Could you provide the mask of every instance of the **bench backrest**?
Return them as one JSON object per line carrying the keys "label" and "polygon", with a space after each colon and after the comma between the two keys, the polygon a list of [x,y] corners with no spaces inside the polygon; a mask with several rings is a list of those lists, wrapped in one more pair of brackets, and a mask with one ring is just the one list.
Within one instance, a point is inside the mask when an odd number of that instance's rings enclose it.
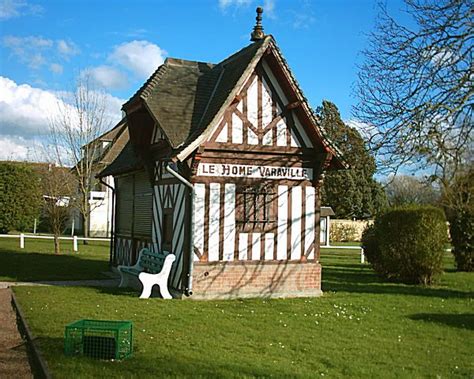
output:
{"label": "bench backrest", "polygon": [[140,251],[138,261],[139,265],[143,268],[144,271],[153,274],[158,273],[162,270],[164,262],[166,257],[169,253],[168,252],[158,253],[153,252],[146,248],[145,248]]}

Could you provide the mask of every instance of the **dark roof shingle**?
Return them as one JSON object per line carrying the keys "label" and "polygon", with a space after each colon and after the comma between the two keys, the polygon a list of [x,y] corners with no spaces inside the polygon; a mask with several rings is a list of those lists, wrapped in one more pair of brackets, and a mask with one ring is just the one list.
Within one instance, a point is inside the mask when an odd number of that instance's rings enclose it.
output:
{"label": "dark roof shingle", "polygon": [[258,41],[242,49],[216,65],[208,63],[169,58],[161,65],[123,107],[125,109],[138,99],[142,99],[152,115],[166,135],[173,148],[177,148],[190,142],[209,124],[221,107],[251,61],[263,41]]}

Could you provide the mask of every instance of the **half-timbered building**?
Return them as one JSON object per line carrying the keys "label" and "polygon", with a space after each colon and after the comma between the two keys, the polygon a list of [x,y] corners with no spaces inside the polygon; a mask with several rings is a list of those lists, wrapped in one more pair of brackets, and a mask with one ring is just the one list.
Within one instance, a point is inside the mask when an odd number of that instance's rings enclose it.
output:
{"label": "half-timbered building", "polygon": [[325,170],[340,169],[346,167],[336,148],[326,136],[272,36],[263,34],[260,11],[252,35],[251,44],[217,64],[168,58],[123,107],[131,139],[116,160],[102,172],[102,176],[113,175],[115,179],[116,202],[113,264],[133,264],[139,249],[146,246],[157,251],[171,251],[177,256],[168,282],[175,295],[184,294],[199,298],[221,298],[255,296],[313,296],[321,293],[321,267],[319,261],[320,231],[320,186]]}

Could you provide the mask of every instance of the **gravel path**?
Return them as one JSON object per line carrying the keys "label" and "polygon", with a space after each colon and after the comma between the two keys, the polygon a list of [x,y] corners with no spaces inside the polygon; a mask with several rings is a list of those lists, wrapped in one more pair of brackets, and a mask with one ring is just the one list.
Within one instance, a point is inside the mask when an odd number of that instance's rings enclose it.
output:
{"label": "gravel path", "polygon": [[11,289],[0,289],[0,378],[34,378],[29,364],[26,350],[26,346],[20,335],[17,328],[16,317],[11,305]]}

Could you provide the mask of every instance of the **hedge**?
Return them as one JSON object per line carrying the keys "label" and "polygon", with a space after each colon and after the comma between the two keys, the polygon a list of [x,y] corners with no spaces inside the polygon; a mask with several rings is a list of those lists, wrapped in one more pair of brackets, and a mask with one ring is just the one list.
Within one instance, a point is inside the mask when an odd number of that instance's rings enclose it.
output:
{"label": "hedge", "polygon": [[388,279],[413,284],[431,284],[442,271],[442,260],[445,248],[448,241],[447,224],[443,210],[430,206],[410,206],[408,207],[392,208],[376,218],[374,224],[364,231],[362,239],[362,246],[368,261],[377,273]]}
{"label": "hedge", "polygon": [[39,216],[41,201],[40,181],[38,175],[29,167],[25,164],[14,162],[0,162],[0,233],[6,233],[13,230],[24,231],[33,229],[34,219]]}

